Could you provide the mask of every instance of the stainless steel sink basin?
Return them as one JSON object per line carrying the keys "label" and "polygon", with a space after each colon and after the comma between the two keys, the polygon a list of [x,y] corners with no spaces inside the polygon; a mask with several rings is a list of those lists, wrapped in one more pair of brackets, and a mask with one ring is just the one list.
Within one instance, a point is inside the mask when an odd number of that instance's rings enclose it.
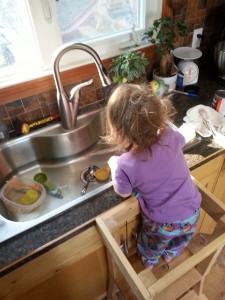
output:
{"label": "stainless steel sink basin", "polygon": [[46,173],[49,181],[61,189],[63,197],[62,199],[57,198],[47,193],[47,199],[46,204],[38,218],[31,221],[19,222],[10,219],[2,201],[0,201],[0,242],[5,240],[54,216],[98,194],[112,185],[110,178],[105,182],[94,181],[89,183],[86,193],[81,196],[81,192],[86,182],[85,175],[89,166],[94,165],[103,168],[107,166],[107,162],[110,156],[114,154],[116,149],[101,142],[100,136],[103,135],[105,128],[104,109],[99,109],[79,116],[76,128],[71,131],[63,131],[60,124],[56,124],[36,131],[26,136],[14,139],[0,145],[0,182],[1,186],[8,180],[17,176],[22,176],[33,180],[34,175],[41,172]]}

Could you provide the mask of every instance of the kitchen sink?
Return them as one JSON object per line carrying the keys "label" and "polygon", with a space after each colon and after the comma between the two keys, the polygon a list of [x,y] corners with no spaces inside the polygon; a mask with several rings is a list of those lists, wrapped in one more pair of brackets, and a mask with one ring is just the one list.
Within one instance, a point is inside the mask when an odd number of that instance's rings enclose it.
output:
{"label": "kitchen sink", "polygon": [[[116,153],[116,148],[102,142],[101,137],[105,131],[105,109],[98,109],[79,116],[77,122],[76,129],[69,131],[64,131],[59,123],[54,124],[30,133],[28,135],[13,139],[7,142],[0,144],[0,187],[7,181],[18,176],[31,179],[38,173],[44,173],[48,176],[48,181],[58,188],[62,192],[62,197],[57,197],[54,195],[47,193],[46,202],[39,216],[35,219],[28,221],[17,221],[10,217],[2,201],[0,201],[0,242],[4,241],[12,237],[65,211],[66,210],[94,197],[112,186],[111,178],[100,182],[96,180],[90,181],[85,193],[81,193],[88,180],[86,176],[90,166],[105,168],[110,157]],[[200,141],[195,139],[185,146],[184,151],[197,144]],[[177,127],[171,124],[172,129],[177,130]]]}
{"label": "kitchen sink", "polygon": [[46,203],[43,208],[39,217],[33,220],[24,222],[14,220],[9,216],[5,207],[2,201],[0,201],[0,242],[5,240],[54,216],[78,204],[91,198],[112,186],[110,177],[105,181],[101,182],[96,180],[91,181],[88,186],[85,194],[80,194],[87,182],[86,175],[90,166],[96,166],[102,168],[107,167],[107,162],[111,155],[115,154],[116,148],[103,143],[100,137],[105,131],[105,117],[104,109],[99,109],[79,116],[76,128],[71,131],[64,131],[59,123],[40,129],[25,136],[13,139],[0,145],[0,181],[1,187],[6,181],[19,176],[31,179],[38,173],[44,173],[48,176],[48,181],[60,189],[63,197],[59,198],[54,195],[47,193]]}

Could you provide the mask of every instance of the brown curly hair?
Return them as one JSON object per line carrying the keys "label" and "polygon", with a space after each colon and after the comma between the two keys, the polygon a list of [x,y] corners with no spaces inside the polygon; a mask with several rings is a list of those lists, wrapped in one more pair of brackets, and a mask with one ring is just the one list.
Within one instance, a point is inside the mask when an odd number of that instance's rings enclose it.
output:
{"label": "brown curly hair", "polygon": [[117,87],[112,94],[106,107],[107,129],[107,133],[104,138],[108,143],[117,144],[120,148],[122,150],[128,151],[132,149],[135,153],[143,151],[145,149],[149,149],[151,153],[151,145],[157,142],[159,138],[159,134],[168,124],[168,122],[176,112],[169,97],[164,97],[160,98],[156,96],[151,92],[150,88],[146,85],[126,84],[122,84]]}

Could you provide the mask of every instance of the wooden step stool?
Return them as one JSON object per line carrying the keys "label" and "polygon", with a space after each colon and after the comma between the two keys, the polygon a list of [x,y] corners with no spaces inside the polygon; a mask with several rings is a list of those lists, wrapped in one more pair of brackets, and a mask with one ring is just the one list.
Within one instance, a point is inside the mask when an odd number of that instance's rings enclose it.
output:
{"label": "wooden step stool", "polygon": [[222,249],[225,244],[225,205],[219,201],[216,197],[203,186],[193,178],[194,181],[202,195],[202,201],[201,210],[203,210],[213,218],[217,224],[213,233],[205,237],[199,231],[194,235],[188,247],[176,258],[168,264],[162,261],[151,270],[143,268],[136,254],[134,243],[132,241],[140,223],[140,209],[137,198],[133,197],[127,200],[96,218],[96,222],[101,233],[107,250],[109,269],[109,281],[107,299],[117,299],[118,289],[126,300],[130,300],[134,299],[165,300],[187,300],[208,299],[203,293],[204,280]]}

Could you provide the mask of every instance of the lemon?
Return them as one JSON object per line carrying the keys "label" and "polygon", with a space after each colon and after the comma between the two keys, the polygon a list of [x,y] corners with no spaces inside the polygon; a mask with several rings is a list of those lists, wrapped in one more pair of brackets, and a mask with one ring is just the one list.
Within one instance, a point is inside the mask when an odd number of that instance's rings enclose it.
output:
{"label": "lemon", "polygon": [[19,202],[20,204],[25,205],[30,205],[34,203],[34,202],[38,200],[39,195],[37,191],[32,189],[29,189],[21,198],[20,196]]}

